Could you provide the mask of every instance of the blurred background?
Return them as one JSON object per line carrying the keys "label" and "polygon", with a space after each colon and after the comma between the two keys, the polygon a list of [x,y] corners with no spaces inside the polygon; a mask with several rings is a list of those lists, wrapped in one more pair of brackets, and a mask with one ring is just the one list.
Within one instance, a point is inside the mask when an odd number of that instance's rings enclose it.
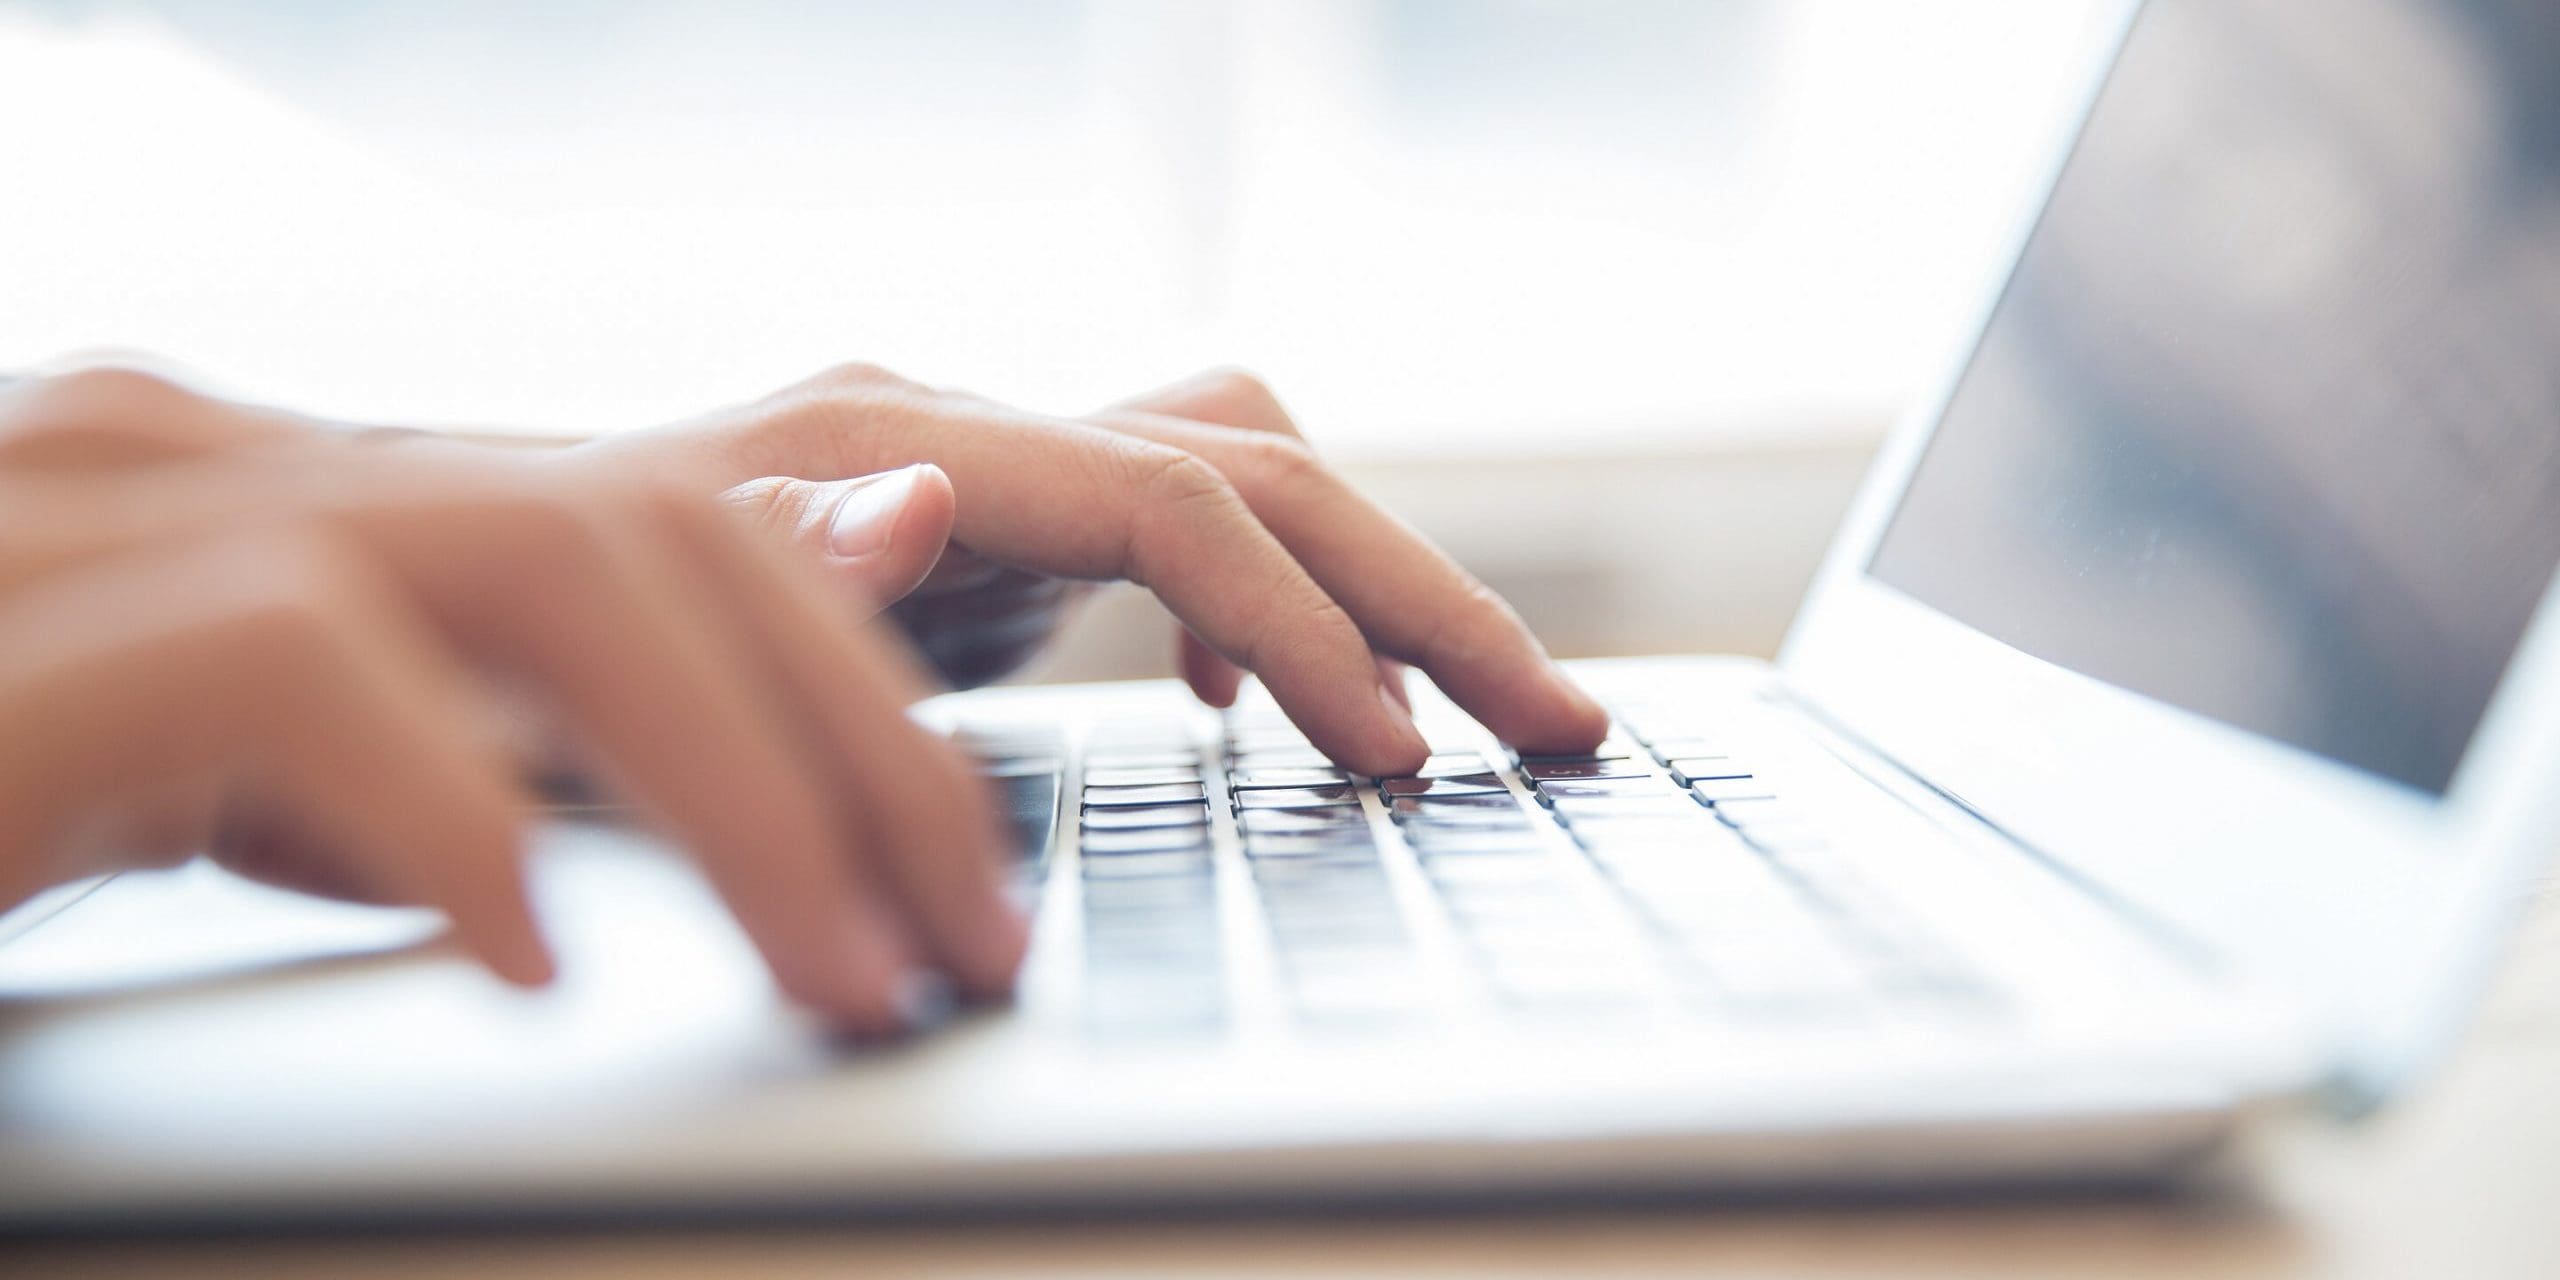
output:
{"label": "blurred background", "polygon": [[[1244,364],[1272,381],[1328,456],[1511,597],[1560,654],[1772,649],[1875,440],[1948,358],[2093,72],[2121,0],[928,0],[865,5],[783,0],[276,0],[0,0],[0,369],[106,350],[147,352],[211,388],[353,419],[587,433],[678,418],[855,358],[1050,411],[1079,411],[1210,364]],[[1102,599],[1034,679],[1159,674],[1169,669],[1169,624],[1138,594]]]}

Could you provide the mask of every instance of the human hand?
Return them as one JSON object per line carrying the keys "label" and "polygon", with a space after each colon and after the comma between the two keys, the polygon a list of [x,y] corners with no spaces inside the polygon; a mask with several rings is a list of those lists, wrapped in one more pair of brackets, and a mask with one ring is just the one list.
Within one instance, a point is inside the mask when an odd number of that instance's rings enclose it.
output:
{"label": "human hand", "polygon": [[293,886],[442,908],[468,951],[511,982],[544,982],[553,964],[525,901],[520,862],[528,809],[507,753],[475,715],[496,678],[529,689],[628,793],[689,849],[789,995],[855,1031],[892,1031],[912,1019],[939,973],[982,995],[1008,986],[1026,935],[1003,895],[992,811],[957,753],[903,714],[923,684],[899,648],[855,623],[807,565],[698,490],[476,449],[381,451],[128,373],[91,373],[0,391],[0,893],[4,905],[65,879],[210,849],[243,870]]}
{"label": "human hand", "polygon": [[1379,660],[1411,661],[1503,739],[1533,751],[1586,748],[1606,732],[1605,713],[1555,668],[1509,607],[1407,526],[1361,498],[1309,452],[1269,392],[1239,373],[1209,374],[1077,421],[1037,415],[964,394],[927,388],[864,365],[824,373],[757,403],[671,427],[604,438],[572,452],[582,467],[716,486],[781,475],[827,481],[931,463],[954,493],[950,551],[898,615],[917,624],[931,653],[937,628],[990,637],[943,648],[962,678],[999,666],[1045,634],[1044,624],[1079,582],[1124,578],[1152,588],[1186,627],[1182,671],[1200,696],[1220,706],[1232,699],[1240,670],[1254,672],[1321,749],[1360,772],[1393,775],[1417,766],[1427,751]]}

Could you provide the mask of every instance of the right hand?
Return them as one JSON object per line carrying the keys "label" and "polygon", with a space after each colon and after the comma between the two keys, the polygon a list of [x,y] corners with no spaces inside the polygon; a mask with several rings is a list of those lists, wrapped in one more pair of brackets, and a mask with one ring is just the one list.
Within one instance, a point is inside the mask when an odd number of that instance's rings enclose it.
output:
{"label": "right hand", "polygon": [[[1212,372],[1076,420],[1041,415],[857,365],[826,372],[759,401],[670,426],[602,438],[568,453],[562,465],[716,487],[780,476],[821,483],[929,464],[954,493],[949,556],[897,613],[948,675],[965,680],[991,674],[1035,648],[1064,598],[1084,582],[1128,580],[1150,588],[1185,627],[1181,670],[1203,700],[1225,706],[1251,671],[1319,749],[1356,772],[1393,777],[1422,765],[1429,749],[1402,700],[1403,663],[1413,664],[1501,739],[1529,751],[1589,749],[1607,733],[1607,713],[1554,664],[1510,606],[1410,527],[1364,497],[1310,450],[1268,389],[1240,372]],[[863,580],[850,591],[867,607],[884,598]]]}
{"label": "right hand", "polygon": [[604,476],[493,450],[360,443],[129,373],[90,373],[0,390],[0,907],[56,882],[207,849],[267,879],[355,896],[441,907],[467,950],[510,982],[544,983],[554,966],[527,904],[520,867],[528,809],[512,760],[479,715],[499,681],[528,690],[616,783],[692,852],[789,995],[851,1031],[901,1030],[941,974],[982,996],[1008,987],[1027,935],[1002,893],[997,833],[980,785],[954,751],[904,714],[925,684],[904,651],[847,615],[816,571],[694,486]]}

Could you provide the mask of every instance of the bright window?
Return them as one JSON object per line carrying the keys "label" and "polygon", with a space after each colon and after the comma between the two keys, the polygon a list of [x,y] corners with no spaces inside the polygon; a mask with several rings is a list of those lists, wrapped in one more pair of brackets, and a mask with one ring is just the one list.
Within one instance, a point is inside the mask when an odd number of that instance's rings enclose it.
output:
{"label": "bright window", "polygon": [[1528,451],[1869,423],[1929,374],[2086,78],[2115,0],[1624,0],[1614,3],[1441,0],[939,0],[860,6],[756,0],[81,3],[0,3],[0,368],[100,345],[155,351],[231,390],[355,417],[593,429],[646,422],[752,394],[848,357],[1047,408],[1076,409],[1210,363],[1245,362],[1270,375],[1329,449],[1361,456]]}

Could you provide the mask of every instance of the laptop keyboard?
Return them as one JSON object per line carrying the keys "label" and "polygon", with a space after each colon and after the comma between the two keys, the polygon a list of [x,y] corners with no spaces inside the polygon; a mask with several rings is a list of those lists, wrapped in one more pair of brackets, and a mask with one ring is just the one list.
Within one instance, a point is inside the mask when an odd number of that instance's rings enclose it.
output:
{"label": "laptop keyboard", "polygon": [[[1291,1020],[1309,1026],[1372,1026],[1440,1017],[1454,1000],[1521,1016],[1677,1008],[1718,1017],[1856,1017],[1889,1002],[1981,1001],[1987,990],[1945,947],[1866,883],[1815,813],[1788,801],[1722,743],[1627,710],[1600,749],[1571,756],[1520,756],[1467,748],[1439,751],[1412,777],[1369,779],[1338,770],[1277,714],[1231,714],[1220,743],[1198,744],[1184,722],[1097,725],[1066,798],[1077,814],[1072,880],[1081,939],[1080,1020],[1096,1034],[1215,1033],[1230,1023],[1239,981],[1236,920],[1252,920],[1267,947],[1249,973]],[[1041,893],[1069,761],[1059,739],[1011,730],[962,732],[1000,793],[1023,852],[1026,893]],[[1458,958],[1456,987],[1430,955]]]}

